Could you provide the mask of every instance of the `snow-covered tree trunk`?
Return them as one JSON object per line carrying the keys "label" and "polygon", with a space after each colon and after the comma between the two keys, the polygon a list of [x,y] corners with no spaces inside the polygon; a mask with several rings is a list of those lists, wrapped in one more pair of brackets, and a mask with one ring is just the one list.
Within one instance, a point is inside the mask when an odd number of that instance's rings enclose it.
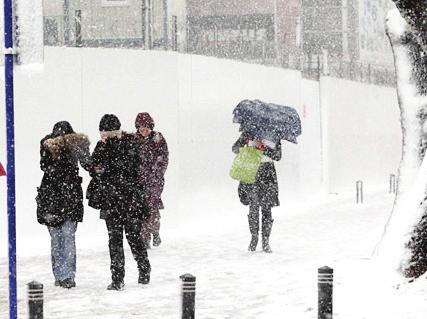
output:
{"label": "snow-covered tree trunk", "polygon": [[427,184],[427,161],[425,154],[427,143],[427,39],[425,33],[427,22],[427,2],[411,0],[393,0],[398,8],[389,13],[386,24],[387,33],[392,46],[395,62],[403,141],[403,151],[399,171],[399,178],[398,191],[393,209],[379,252],[380,256],[390,263],[406,277],[411,278],[416,278],[427,272],[427,204],[425,199]]}

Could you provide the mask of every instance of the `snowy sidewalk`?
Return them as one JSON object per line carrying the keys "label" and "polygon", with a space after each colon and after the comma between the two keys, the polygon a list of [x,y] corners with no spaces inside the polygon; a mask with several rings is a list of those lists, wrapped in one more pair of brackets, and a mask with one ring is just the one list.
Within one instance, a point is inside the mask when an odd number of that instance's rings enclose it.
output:
{"label": "snowy sidewalk", "polygon": [[[236,227],[221,227],[221,223],[193,221],[188,223],[189,234],[171,235],[166,231],[174,226],[165,224],[162,247],[148,251],[153,270],[151,284],[145,287],[138,287],[136,265],[127,248],[125,291],[112,292],[105,289],[110,280],[108,249],[93,251],[78,247],[77,287],[68,291],[54,286],[50,266],[50,256],[27,257],[18,259],[19,313],[21,318],[27,318],[26,307],[26,283],[35,279],[45,284],[45,319],[68,318],[151,318],[180,318],[180,274],[191,273],[197,277],[196,292],[196,318],[222,318],[245,319],[274,318],[312,319],[317,318],[317,268],[326,265],[335,268],[334,318],[366,318],[379,319],[387,317],[370,317],[374,312],[383,313],[362,289],[373,292],[371,284],[360,283],[362,269],[369,271],[369,259],[376,243],[379,239],[392,206],[393,199],[392,195],[376,195],[366,196],[364,205],[354,205],[354,198],[331,196],[324,204],[306,209],[285,206],[272,210],[275,221],[271,241],[273,254],[249,253],[246,249],[249,242],[246,214],[229,216],[226,222]],[[6,259],[0,259],[0,318],[7,318],[7,296]],[[415,311],[413,316],[407,313],[404,306],[394,305],[397,310],[396,318],[422,318],[415,315],[427,311],[427,306],[425,301],[422,309]],[[400,309],[405,316],[397,316]],[[358,304],[371,301],[370,305]]]}

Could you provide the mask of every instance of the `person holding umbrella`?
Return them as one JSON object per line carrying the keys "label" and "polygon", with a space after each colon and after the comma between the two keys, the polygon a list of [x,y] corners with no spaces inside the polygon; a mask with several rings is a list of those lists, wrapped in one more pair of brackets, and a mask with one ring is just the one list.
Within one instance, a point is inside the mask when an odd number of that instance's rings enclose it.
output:
{"label": "person holding umbrella", "polygon": [[[271,208],[279,205],[279,197],[278,182],[274,162],[280,160],[282,155],[281,144],[282,139],[292,142],[297,144],[297,138],[301,133],[301,123],[298,113],[291,107],[268,103],[257,100],[242,100],[233,111],[233,122],[240,124],[241,135],[232,147],[232,151],[238,155],[236,159],[241,155],[240,162],[236,161],[231,177],[239,180],[238,194],[242,204],[249,206],[248,222],[251,235],[251,239],[248,250],[255,251],[258,243],[259,231],[259,211],[262,211],[262,246],[263,252],[272,253],[269,241],[273,223]],[[257,153],[256,166],[248,157],[242,156],[249,153]],[[241,175],[236,167],[250,173],[253,178],[247,178],[246,174]],[[248,147],[254,149],[244,149]]]}
{"label": "person holding umbrella", "polygon": [[272,252],[269,241],[273,223],[271,208],[279,205],[277,175],[273,161],[280,161],[282,154],[280,141],[275,144],[269,141],[256,139],[249,133],[243,132],[239,138],[234,144],[232,148],[233,152],[237,154],[241,147],[254,147],[262,151],[263,155],[254,184],[239,183],[238,192],[241,203],[249,206],[249,212],[248,219],[250,232],[252,237],[248,249],[250,251],[255,251],[258,243],[259,231],[259,214],[260,208],[262,213],[262,248],[264,252],[268,253]]}

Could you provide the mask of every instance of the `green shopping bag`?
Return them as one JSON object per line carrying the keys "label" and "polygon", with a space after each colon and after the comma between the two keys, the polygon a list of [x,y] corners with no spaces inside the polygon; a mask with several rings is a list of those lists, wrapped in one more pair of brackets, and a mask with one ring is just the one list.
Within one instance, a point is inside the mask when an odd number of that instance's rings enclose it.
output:
{"label": "green shopping bag", "polygon": [[253,147],[240,147],[239,152],[234,160],[231,168],[230,173],[231,178],[238,180],[243,183],[247,184],[251,184],[255,183],[256,178],[263,154],[263,152]]}

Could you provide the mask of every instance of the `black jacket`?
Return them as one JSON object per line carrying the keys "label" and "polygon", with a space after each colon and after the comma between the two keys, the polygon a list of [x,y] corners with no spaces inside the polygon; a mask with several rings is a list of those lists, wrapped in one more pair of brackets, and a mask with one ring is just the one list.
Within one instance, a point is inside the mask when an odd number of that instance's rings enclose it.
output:
{"label": "black jacket", "polygon": [[48,226],[60,226],[67,220],[79,222],[83,221],[83,196],[81,184],[83,179],[79,176],[78,162],[88,171],[90,168],[90,164],[89,141],[85,135],[73,133],[58,136],[52,133],[43,138],[40,143],[40,167],[44,173],[36,198],[37,204],[37,218],[39,223]]}
{"label": "black jacket", "polygon": [[[238,189],[239,198],[242,204],[247,205],[255,205],[265,207],[270,207],[279,206],[279,199],[278,195],[279,193],[277,176],[274,164],[271,160],[271,162],[261,162],[254,184],[248,184],[240,183]],[[267,146],[263,154],[275,161],[279,161],[282,155],[281,144],[279,141],[273,149]],[[252,137],[245,133],[242,134],[232,147],[232,151],[237,154],[240,148],[247,146]]]}
{"label": "black jacket", "polygon": [[101,209],[101,218],[105,219],[110,218],[121,220],[128,218],[136,218],[141,220],[145,217],[146,211],[143,187],[138,177],[138,166],[139,162],[138,141],[130,134],[123,133],[119,136],[107,138],[105,142],[99,141],[94,150],[91,157],[94,169],[91,173],[92,179],[88,187],[86,195],[89,201],[90,206],[97,209]]}

